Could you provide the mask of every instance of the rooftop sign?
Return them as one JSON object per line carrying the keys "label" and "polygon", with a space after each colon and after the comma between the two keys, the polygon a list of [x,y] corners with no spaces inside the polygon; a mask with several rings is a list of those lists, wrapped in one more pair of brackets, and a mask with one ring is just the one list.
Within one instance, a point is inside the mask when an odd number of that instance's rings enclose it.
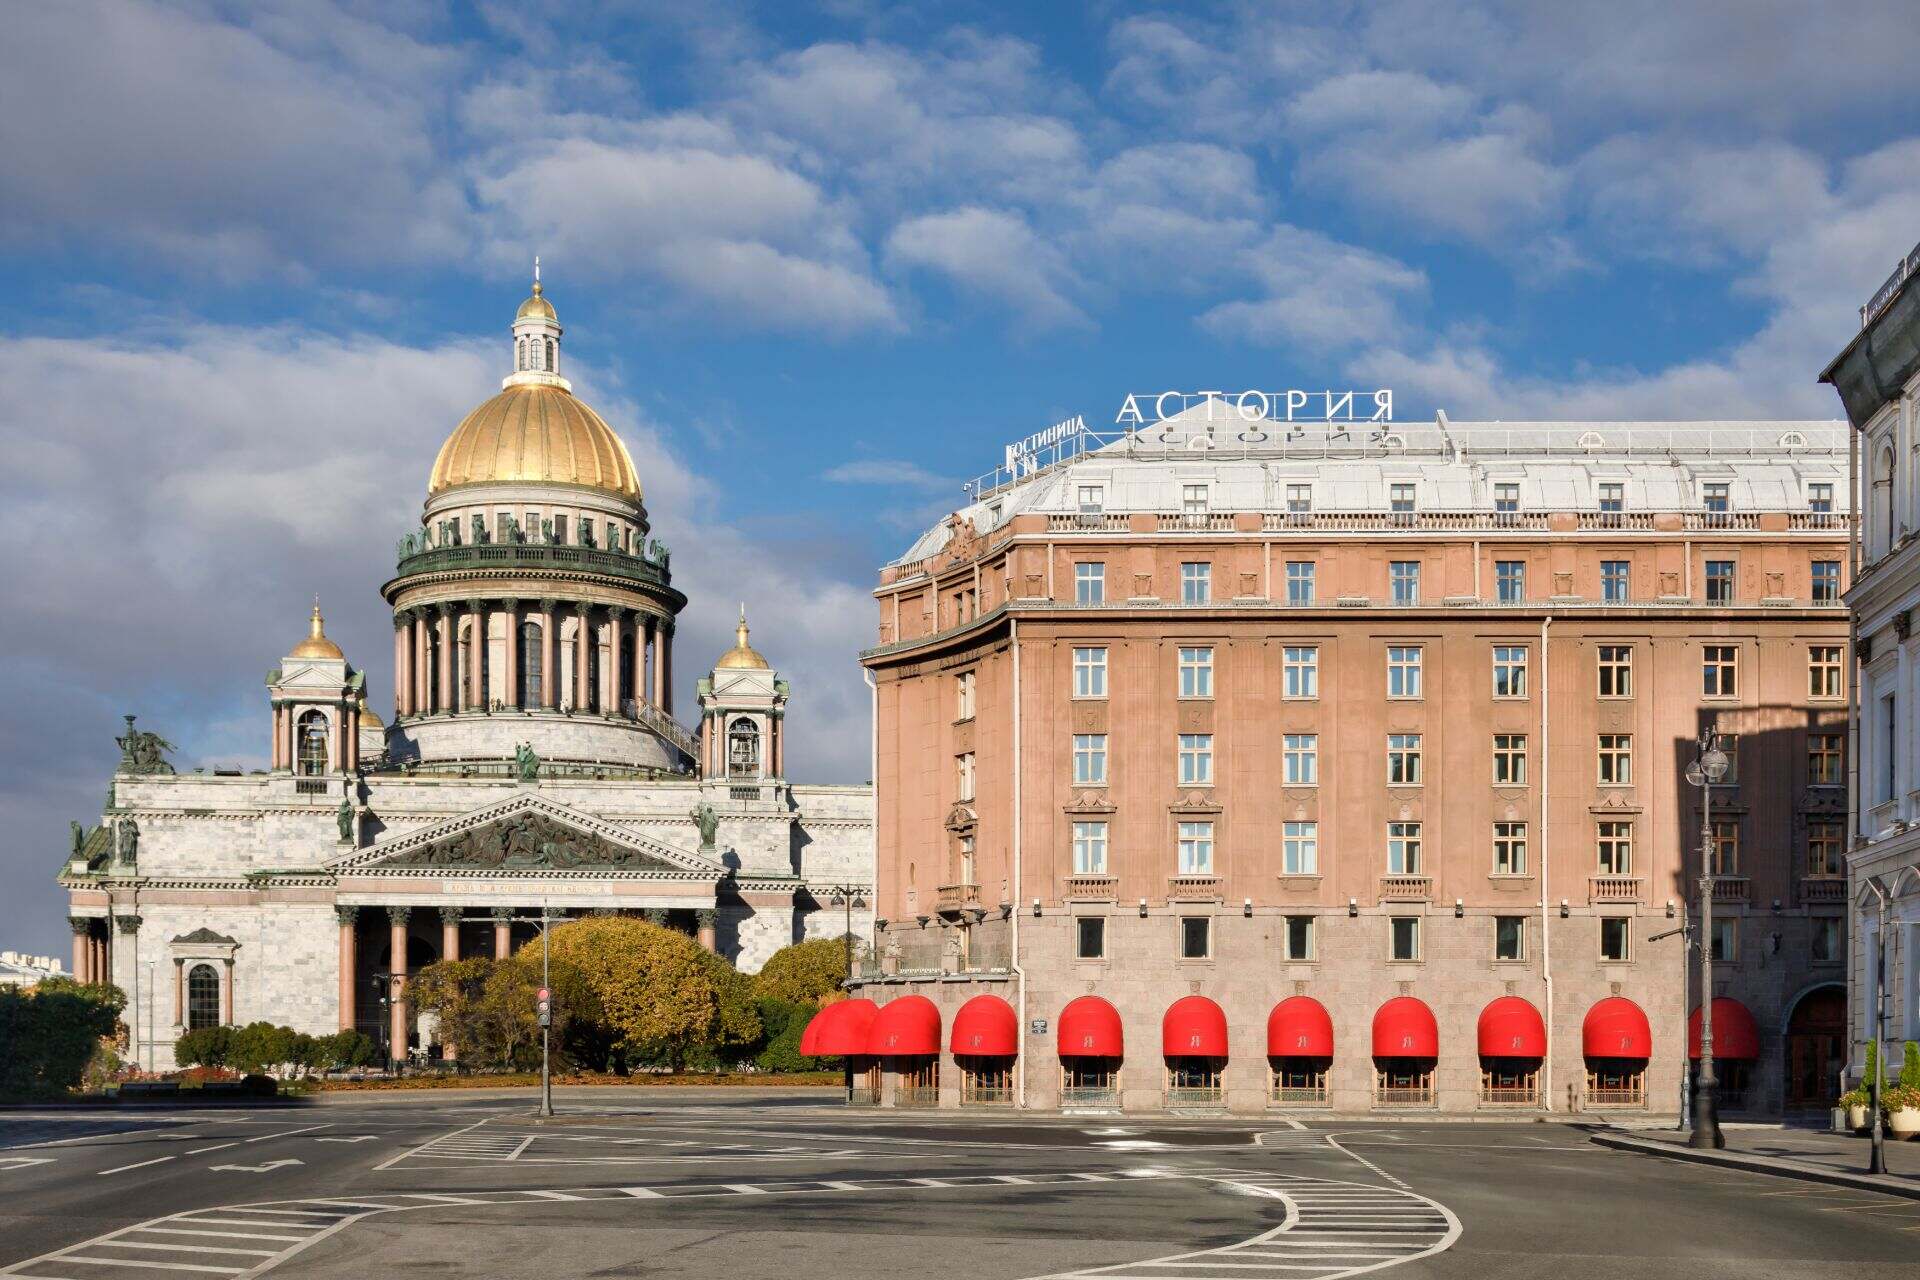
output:
{"label": "rooftop sign", "polygon": [[1084,434],[1086,429],[1082,416],[1077,416],[1059,422],[1048,428],[1005,446],[1005,468],[1016,475],[1029,473],[1038,467],[1040,454]]}
{"label": "rooftop sign", "polygon": [[1129,393],[1114,421],[1132,428],[1163,421],[1200,406],[1207,406],[1207,420],[1277,421],[1390,422],[1393,418],[1393,390],[1381,389],[1368,391],[1288,389],[1275,391],[1247,390],[1236,393],[1214,390]]}

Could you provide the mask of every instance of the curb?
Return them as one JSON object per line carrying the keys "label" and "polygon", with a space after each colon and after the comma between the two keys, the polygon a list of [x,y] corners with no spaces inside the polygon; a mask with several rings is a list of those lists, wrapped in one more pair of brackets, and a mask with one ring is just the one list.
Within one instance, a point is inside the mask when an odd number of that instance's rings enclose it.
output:
{"label": "curb", "polygon": [[1785,1178],[1820,1183],[1920,1201],[1920,1182],[1892,1180],[1871,1175],[1850,1173],[1774,1158],[1733,1153],[1700,1151],[1659,1141],[1634,1138],[1620,1133],[1594,1133],[1589,1141],[1607,1148]]}

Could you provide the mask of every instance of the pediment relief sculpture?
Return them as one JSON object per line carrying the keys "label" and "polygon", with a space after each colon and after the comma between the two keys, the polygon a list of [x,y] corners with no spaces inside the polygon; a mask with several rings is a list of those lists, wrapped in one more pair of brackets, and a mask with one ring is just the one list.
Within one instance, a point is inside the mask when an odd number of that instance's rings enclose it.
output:
{"label": "pediment relief sculpture", "polygon": [[574,828],[537,813],[519,813],[473,829],[452,834],[376,864],[383,867],[434,867],[488,869],[568,869],[586,867],[675,870],[669,863],[641,851]]}

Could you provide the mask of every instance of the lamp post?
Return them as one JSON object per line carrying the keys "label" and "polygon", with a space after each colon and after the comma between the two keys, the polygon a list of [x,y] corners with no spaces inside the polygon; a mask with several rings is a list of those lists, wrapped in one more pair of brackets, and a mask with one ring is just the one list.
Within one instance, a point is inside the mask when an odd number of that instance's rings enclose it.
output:
{"label": "lamp post", "polygon": [[1701,788],[1702,804],[1700,899],[1701,906],[1700,957],[1701,1014],[1699,1068],[1695,1079],[1693,1097],[1693,1125],[1688,1145],[1697,1149],[1720,1149],[1726,1144],[1717,1115],[1717,1080],[1714,1068],[1712,1025],[1713,897],[1715,885],[1711,815],[1711,787],[1725,776],[1729,765],[1725,753],[1718,748],[1718,732],[1710,726],[1700,733],[1698,758],[1686,767],[1686,781]]}
{"label": "lamp post", "polygon": [[[1675,928],[1651,935],[1646,939],[1650,943],[1679,935],[1679,974],[1681,982],[1682,1010],[1687,1003],[1690,950],[1692,943],[1692,928],[1690,919],[1683,913],[1681,923]],[[1686,1059],[1683,1052],[1678,1077],[1678,1116],[1676,1130],[1686,1131],[1690,1123],[1689,1093],[1690,1089]]]}
{"label": "lamp post", "polygon": [[[853,937],[851,929],[851,913],[854,907],[866,905],[860,896],[858,885],[836,885],[829,888],[829,905],[842,905],[845,912],[845,922],[843,932],[844,964],[849,982],[853,975]],[[853,1103],[853,1069],[850,1056],[843,1059],[845,1097],[849,1106]]]}
{"label": "lamp post", "polygon": [[1871,961],[1874,967],[1874,997],[1867,1021],[1869,1043],[1874,1049],[1872,1056],[1874,1069],[1870,1082],[1870,1174],[1885,1174],[1884,1133],[1881,1106],[1885,1036],[1886,974],[1885,970],[1888,891],[1880,876],[1868,876],[1864,882],[1876,897],[1878,922]]}

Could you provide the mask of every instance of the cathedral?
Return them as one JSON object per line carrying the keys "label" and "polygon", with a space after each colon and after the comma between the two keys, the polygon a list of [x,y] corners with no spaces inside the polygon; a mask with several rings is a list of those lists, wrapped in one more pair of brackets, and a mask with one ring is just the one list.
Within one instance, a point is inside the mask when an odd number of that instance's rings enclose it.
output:
{"label": "cathedral", "polygon": [[786,776],[789,684],[751,643],[743,606],[734,644],[696,684],[697,728],[685,728],[673,710],[674,623],[687,598],[673,587],[669,551],[652,533],[639,475],[623,442],[561,376],[561,324],[537,277],[512,326],[512,374],[447,437],[432,465],[420,521],[397,545],[395,570],[380,589],[393,614],[395,707],[387,724],[368,704],[364,674],[328,636],[317,602],[304,635],[268,675],[262,729],[270,735],[269,769],[175,772],[163,737],[128,720],[100,824],[75,827],[60,881],[68,892],[75,975],[125,990],[132,1057],[145,1068],[171,1067],[174,1040],[189,1028],[265,1020],[313,1033],[359,1028],[396,1060],[439,1054],[430,1020],[408,1008],[406,975],[441,958],[504,955],[538,933],[541,918],[630,912],[685,931],[747,972],[793,941],[866,929],[874,855],[872,786],[792,784]]}

